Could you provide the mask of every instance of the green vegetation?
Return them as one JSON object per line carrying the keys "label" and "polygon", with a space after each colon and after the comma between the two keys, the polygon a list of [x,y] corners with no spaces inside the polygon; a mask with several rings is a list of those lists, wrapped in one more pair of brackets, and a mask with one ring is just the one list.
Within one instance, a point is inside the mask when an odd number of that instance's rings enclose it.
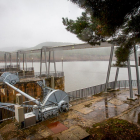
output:
{"label": "green vegetation", "polygon": [[100,140],[139,140],[140,136],[140,130],[136,125],[125,120],[118,119],[114,119],[112,118],[107,120],[106,120],[100,123],[97,123],[92,126],[92,128],[88,128],[87,126],[86,131],[93,136],[93,137],[89,139]]}

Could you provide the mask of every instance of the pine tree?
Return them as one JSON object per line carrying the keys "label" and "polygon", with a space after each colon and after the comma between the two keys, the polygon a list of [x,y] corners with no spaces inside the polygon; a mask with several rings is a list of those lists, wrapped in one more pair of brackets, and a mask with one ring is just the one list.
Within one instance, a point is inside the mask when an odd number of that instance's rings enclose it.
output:
{"label": "pine tree", "polygon": [[111,42],[114,42],[120,46],[116,49],[115,53],[116,59],[117,57],[116,65],[119,66],[125,65],[130,56],[131,53],[133,48],[133,45],[140,42],[140,1],[138,0],[129,1],[127,0],[69,0],[72,2],[76,4],[85,10],[80,17],[78,17],[75,21],[71,19],[65,18],[63,18],[63,23],[66,27],[66,29],[72,33],[76,34],[79,39],[93,45],[99,44],[109,38],[111,38]]}

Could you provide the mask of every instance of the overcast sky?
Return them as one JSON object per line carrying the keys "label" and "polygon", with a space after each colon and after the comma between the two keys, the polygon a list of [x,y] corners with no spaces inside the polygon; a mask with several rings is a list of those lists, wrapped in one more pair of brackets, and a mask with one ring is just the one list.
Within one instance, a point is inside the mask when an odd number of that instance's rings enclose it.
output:
{"label": "overcast sky", "polygon": [[11,47],[33,47],[43,42],[49,41],[56,42],[67,42],[78,43],[82,43],[75,35],[70,33],[71,32],[66,31],[65,27],[62,23],[62,17],[67,17],[73,19],[81,15],[82,9],[81,9],[76,5],[67,0],[0,0],[0,48]]}

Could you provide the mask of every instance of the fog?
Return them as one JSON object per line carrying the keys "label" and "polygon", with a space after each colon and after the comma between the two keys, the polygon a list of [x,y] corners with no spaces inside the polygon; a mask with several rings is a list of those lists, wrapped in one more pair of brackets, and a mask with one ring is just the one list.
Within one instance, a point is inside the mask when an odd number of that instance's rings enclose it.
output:
{"label": "fog", "polygon": [[20,48],[33,47],[43,42],[49,41],[56,42],[63,42],[78,43],[82,43],[75,35],[70,33],[71,32],[66,31],[65,27],[62,23],[62,17],[67,17],[72,19],[76,19],[77,17],[81,15],[82,9],[81,9],[76,5],[67,0],[0,0],[0,49],[7,48]]}

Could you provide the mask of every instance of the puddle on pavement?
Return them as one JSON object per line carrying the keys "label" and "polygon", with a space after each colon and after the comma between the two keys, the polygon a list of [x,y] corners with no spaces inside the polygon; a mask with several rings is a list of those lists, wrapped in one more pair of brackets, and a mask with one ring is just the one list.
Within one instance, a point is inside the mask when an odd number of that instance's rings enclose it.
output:
{"label": "puddle on pavement", "polygon": [[[84,105],[82,104],[84,103],[80,104],[74,105],[70,111],[63,113],[59,115],[57,120],[63,123],[62,124],[58,122],[53,123],[49,126],[47,127],[50,128],[54,133],[58,133],[60,130],[62,126],[63,129],[63,125],[64,124],[65,125],[64,128],[71,127],[69,126],[75,125],[90,126],[94,123],[96,123],[112,117],[116,116],[120,114],[124,111],[133,106],[130,102],[135,103],[132,101],[127,101],[127,97],[129,97],[129,91],[118,91],[120,92],[115,92],[111,94],[110,93],[106,96],[105,94],[104,98],[99,101],[95,102],[87,102],[89,103]],[[140,113],[139,115],[139,121],[138,121],[138,117],[133,117],[137,123],[137,121],[140,123]],[[85,110],[85,109],[92,110],[90,113],[90,111],[86,113]],[[132,119],[131,116],[134,116],[134,112],[133,115],[130,115],[130,120]],[[115,100],[115,103],[114,101],[110,102],[111,100]],[[138,116],[138,114],[137,112],[135,116]],[[81,112],[85,112],[85,114],[83,113]],[[92,98],[91,98],[92,100],[94,99]],[[76,110],[73,109],[76,108]],[[85,102],[87,101],[86,99]],[[128,116],[127,117],[129,120]],[[83,102],[83,100],[81,101]],[[89,99],[88,101],[90,101]],[[117,102],[118,100],[118,104]],[[140,112],[140,110],[138,111]],[[60,124],[60,128],[59,126]],[[63,131],[62,129],[61,131]]]}
{"label": "puddle on pavement", "polygon": [[58,121],[57,122],[51,123],[46,126],[52,131],[52,132],[56,134],[57,133],[61,132],[68,129],[67,127]]}
{"label": "puddle on pavement", "polygon": [[122,115],[124,116],[119,117],[120,119],[124,119],[128,121],[132,122],[140,126],[140,107],[138,107],[132,110],[126,114]]}
{"label": "puddle on pavement", "polygon": [[90,108],[94,108],[93,112],[91,112],[87,114],[84,116],[83,117],[83,118],[90,119],[95,120],[93,121],[99,122],[105,120],[105,119],[113,117],[118,115],[129,107],[129,105],[128,104],[116,105],[115,105],[111,103],[109,103],[107,98],[105,98],[105,99],[92,105],[93,106]]}

